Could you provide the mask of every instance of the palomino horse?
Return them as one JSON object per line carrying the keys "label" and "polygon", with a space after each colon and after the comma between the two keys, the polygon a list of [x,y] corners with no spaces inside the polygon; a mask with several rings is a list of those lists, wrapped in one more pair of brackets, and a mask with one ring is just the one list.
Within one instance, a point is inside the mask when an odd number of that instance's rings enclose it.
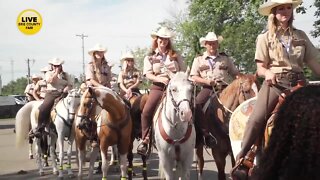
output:
{"label": "palomino horse", "polygon": [[[77,128],[81,124],[88,124],[89,130],[76,128],[76,139],[77,149],[79,153],[79,172],[78,176],[81,177],[82,173],[82,165],[84,156],[85,142],[89,132],[93,133],[96,132],[100,143],[101,156],[102,160],[102,165],[103,179],[106,179],[108,167],[109,166],[107,157],[108,147],[113,145],[117,145],[120,156],[120,161],[121,177],[126,180],[127,172],[127,155],[129,148],[131,139],[132,123],[130,115],[130,109],[121,98],[121,97],[109,88],[101,87],[88,87],[82,95],[81,102],[77,113],[76,124]],[[91,165],[91,160],[95,160],[96,157],[90,157],[89,178],[92,178],[93,162]],[[96,148],[93,153],[96,156],[98,149]],[[96,118],[98,121],[96,125],[95,124]],[[94,108],[96,107],[101,108],[101,109]]]}
{"label": "palomino horse", "polygon": [[[212,150],[212,154],[215,160],[216,165],[218,170],[218,180],[225,180],[226,176],[225,172],[226,158],[228,154],[231,156],[231,162],[234,167],[235,161],[232,151],[230,139],[228,135],[228,127],[230,114],[243,102],[248,99],[256,96],[258,90],[257,89],[256,77],[253,75],[246,75],[242,74],[224,89],[220,94],[215,92],[204,107],[205,114],[205,118],[208,123],[209,130],[212,135],[217,139],[217,144]],[[199,171],[198,178],[202,179],[203,168],[204,164],[203,153],[203,144],[199,143],[196,147],[196,152],[198,161]],[[208,110],[205,109],[207,106]]]}
{"label": "palomino horse", "polygon": [[[42,103],[42,101],[33,101],[29,106],[29,102],[26,107],[26,111],[17,114],[16,119],[16,143],[17,147],[21,147],[25,139],[28,138],[30,129],[30,125],[31,123],[31,128],[34,129],[38,126],[38,121],[39,107]],[[40,175],[44,175],[44,173],[41,156],[42,156],[43,152],[43,146],[45,146],[43,141],[48,135],[49,134],[50,140],[50,152],[52,161],[53,173],[58,175],[58,171],[56,161],[55,162],[56,157],[55,153],[55,149],[54,149],[57,136],[54,131],[56,130],[49,129],[45,129],[50,133],[44,133],[39,138],[35,138],[36,159],[37,165],[38,163],[39,173]],[[67,97],[62,99],[57,103],[59,103],[63,101],[67,106],[74,103],[71,103],[74,99],[72,94],[77,91],[75,90],[71,90]],[[27,110],[31,108],[31,112]],[[67,102],[71,102],[69,103],[65,103]]]}
{"label": "palomino horse", "polygon": [[57,140],[59,147],[59,163],[60,161],[59,170],[59,178],[63,178],[64,150],[64,141],[66,140],[68,143],[68,149],[67,154],[68,160],[66,166],[67,172],[68,170],[68,175],[69,177],[73,177],[73,173],[71,169],[71,160],[72,146],[74,139],[74,130],[72,127],[75,116],[75,113],[80,103],[80,88],[78,91],[74,89],[69,92],[69,93],[67,97],[58,102],[54,109],[55,113],[54,117],[52,117],[58,136]]}
{"label": "palomino horse", "polygon": [[[188,73],[178,72],[171,78],[166,91],[166,96],[161,103],[154,117],[154,125],[155,141],[159,156],[159,168],[161,178],[164,175],[167,180],[174,179],[178,177],[185,180],[190,179],[190,171],[193,160],[193,149],[195,145],[195,139],[196,135],[192,119],[192,113],[191,106],[193,87],[191,81],[188,80]],[[175,167],[177,172],[172,171]]]}

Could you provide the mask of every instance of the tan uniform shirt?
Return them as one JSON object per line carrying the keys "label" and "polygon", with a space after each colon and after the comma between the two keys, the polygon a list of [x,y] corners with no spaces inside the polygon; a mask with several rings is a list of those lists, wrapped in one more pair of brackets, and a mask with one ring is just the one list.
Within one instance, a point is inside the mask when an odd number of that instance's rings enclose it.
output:
{"label": "tan uniform shirt", "polygon": [[224,84],[228,84],[232,82],[235,77],[238,73],[238,69],[235,66],[232,60],[228,57],[223,55],[219,55],[215,57],[211,57],[206,53],[208,52],[204,52],[202,56],[199,56],[194,59],[191,70],[190,75],[191,76],[198,76],[204,79],[214,79]]}
{"label": "tan uniform shirt", "polygon": [[38,95],[42,98],[44,98],[46,93],[47,87],[47,82],[44,80],[39,80],[35,86],[34,91],[36,91]]}
{"label": "tan uniform shirt", "polygon": [[93,62],[91,62],[87,65],[86,74],[86,80],[88,80],[92,79],[98,82],[104,86],[111,88],[110,87],[110,83],[112,76],[111,68],[106,61],[103,61],[100,68],[100,72],[94,67]]}
{"label": "tan uniform shirt", "polygon": [[271,42],[268,38],[268,31],[262,34],[257,37],[255,60],[259,60],[263,62],[267,68],[268,68],[274,73],[280,73],[290,71],[299,72],[303,72],[303,63],[311,61],[316,61],[319,57],[319,53],[317,49],[313,45],[307,36],[303,31],[297,29],[293,29],[292,36],[289,35],[289,32],[278,32],[278,38],[283,44],[283,55],[284,55],[282,60],[276,57],[276,53],[275,48],[271,47]]}
{"label": "tan uniform shirt", "polygon": [[126,88],[128,88],[133,85],[138,81],[140,81],[140,72],[136,69],[132,69],[134,70],[130,70],[127,72],[121,71],[119,74],[118,79],[118,83],[122,83]]}
{"label": "tan uniform shirt", "polygon": [[171,60],[169,56],[168,55],[164,56],[163,56],[160,54],[158,49],[156,49],[154,55],[149,55],[144,58],[144,62],[143,75],[145,75],[149,73],[153,74],[156,76],[168,77],[169,78],[166,72],[166,70],[168,70],[174,73],[180,71],[185,71],[186,69],[186,67],[182,57],[179,55],[178,54],[177,60]]}
{"label": "tan uniform shirt", "polygon": [[[62,92],[65,87],[72,84],[71,83],[68,73],[65,72],[59,73],[56,81],[51,83],[47,83],[47,90],[50,91],[60,91]],[[55,71],[47,71],[45,75],[45,80],[48,82],[49,79],[53,76],[54,72]]]}

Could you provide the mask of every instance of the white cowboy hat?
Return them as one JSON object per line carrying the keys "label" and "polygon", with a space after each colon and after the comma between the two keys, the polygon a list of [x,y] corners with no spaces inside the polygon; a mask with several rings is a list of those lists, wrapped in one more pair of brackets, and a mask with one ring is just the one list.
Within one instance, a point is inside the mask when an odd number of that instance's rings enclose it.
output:
{"label": "white cowboy hat", "polygon": [[31,77],[31,79],[40,79],[41,77],[35,74],[34,73]]}
{"label": "white cowboy hat", "polygon": [[218,36],[213,32],[208,32],[208,34],[204,37],[202,37],[199,39],[201,47],[205,47],[205,42],[208,41],[218,41],[219,43],[222,42],[223,38],[222,36]]}
{"label": "white cowboy hat", "polygon": [[271,12],[272,8],[276,7],[283,4],[292,4],[293,9],[300,5],[302,2],[302,0],[270,0],[261,5],[260,6],[258,10],[259,13],[264,16],[268,16]]}
{"label": "white cowboy hat", "polygon": [[134,56],[131,52],[127,52],[125,53],[121,56],[121,60],[130,59],[134,59]]}
{"label": "white cowboy hat", "polygon": [[49,71],[49,67],[47,66],[46,66],[42,68],[41,67],[40,72],[45,72]]}
{"label": "white cowboy hat", "polygon": [[154,38],[158,37],[167,38],[172,38],[174,36],[173,32],[166,27],[161,27],[158,31],[154,32],[151,33],[151,37]]}
{"label": "white cowboy hat", "polygon": [[64,62],[65,61],[59,58],[54,58],[50,60],[49,59],[48,63],[54,65],[62,65]]}
{"label": "white cowboy hat", "polygon": [[92,48],[88,51],[88,52],[89,55],[93,56],[93,53],[97,51],[106,53],[107,52],[107,48],[103,47],[101,44],[97,44]]}

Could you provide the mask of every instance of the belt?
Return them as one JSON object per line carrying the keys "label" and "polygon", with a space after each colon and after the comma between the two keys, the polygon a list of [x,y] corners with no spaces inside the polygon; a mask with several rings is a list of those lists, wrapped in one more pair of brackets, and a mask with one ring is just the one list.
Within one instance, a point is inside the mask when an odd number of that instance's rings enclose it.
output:
{"label": "belt", "polygon": [[223,84],[216,84],[214,87],[206,85],[201,86],[204,88],[213,90],[214,89],[216,91],[223,92],[221,91],[227,87],[227,85]]}
{"label": "belt", "polygon": [[162,83],[158,82],[153,82],[152,84],[159,87],[164,88],[166,85]]}
{"label": "belt", "polygon": [[292,81],[303,80],[305,79],[304,73],[302,72],[284,72],[282,73],[277,73],[276,76],[278,79],[282,79],[284,78],[288,80],[288,81]]}

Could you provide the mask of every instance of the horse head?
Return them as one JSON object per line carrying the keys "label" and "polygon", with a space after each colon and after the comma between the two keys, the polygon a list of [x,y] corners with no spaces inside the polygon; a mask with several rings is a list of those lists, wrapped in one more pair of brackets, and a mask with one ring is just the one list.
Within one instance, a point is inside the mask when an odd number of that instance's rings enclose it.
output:
{"label": "horse head", "polygon": [[238,98],[239,104],[240,104],[246,100],[250,99],[251,98],[256,96],[258,92],[258,88],[257,83],[256,76],[251,74],[247,74],[247,75],[242,74],[240,75],[239,75],[237,79],[238,79],[239,83],[239,100]]}
{"label": "horse head", "polygon": [[79,90],[75,89],[73,89],[69,91],[67,97],[64,98],[64,103],[66,110],[67,108],[68,113],[68,117],[66,118],[71,119],[73,120],[77,109],[80,103],[80,88]]}
{"label": "horse head", "polygon": [[171,105],[169,106],[170,110],[168,111],[174,110],[174,115],[180,117],[178,118],[182,121],[190,122],[192,119],[192,115],[191,104],[193,88],[191,81],[187,78],[189,77],[188,73],[181,72],[177,72],[171,79],[168,85],[167,90],[167,99],[169,99],[171,103],[168,103]]}

